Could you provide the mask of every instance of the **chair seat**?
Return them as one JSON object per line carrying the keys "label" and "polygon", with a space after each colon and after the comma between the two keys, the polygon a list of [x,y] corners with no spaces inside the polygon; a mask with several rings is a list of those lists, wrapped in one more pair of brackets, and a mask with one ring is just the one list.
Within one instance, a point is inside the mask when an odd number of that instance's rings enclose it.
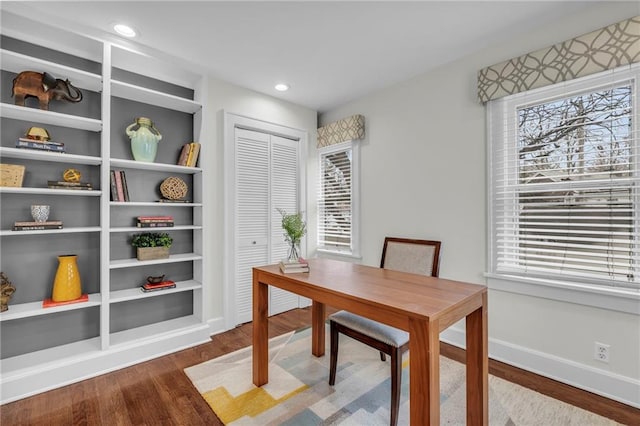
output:
{"label": "chair seat", "polygon": [[363,317],[346,311],[340,311],[329,316],[330,320],[369,336],[379,341],[398,348],[405,344],[409,341],[409,334],[404,331]]}

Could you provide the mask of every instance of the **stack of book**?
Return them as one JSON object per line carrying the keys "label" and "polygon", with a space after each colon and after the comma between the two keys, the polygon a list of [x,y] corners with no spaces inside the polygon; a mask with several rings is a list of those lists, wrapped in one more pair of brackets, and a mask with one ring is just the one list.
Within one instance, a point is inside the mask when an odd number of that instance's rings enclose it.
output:
{"label": "stack of book", "polygon": [[199,156],[200,148],[200,144],[196,142],[192,142],[183,145],[177,164],[183,166],[191,167],[195,167]]}
{"label": "stack of book", "polygon": [[168,280],[167,281],[163,281],[158,283],[154,283],[154,284],[148,282],[142,285],[141,286],[141,291],[146,292],[156,291],[160,290],[164,290],[174,288],[176,287],[175,281]]}
{"label": "stack of book", "polygon": [[111,199],[111,201],[126,202],[130,201],[127,183],[126,179],[125,172],[121,170],[117,171],[111,170],[110,173]]}
{"label": "stack of book", "polygon": [[48,181],[48,188],[55,189],[60,189],[83,190],[93,190],[91,183],[85,182],[78,182],[56,181]]}
{"label": "stack of book", "polygon": [[309,272],[309,265],[307,261],[301,257],[296,261],[291,261],[284,259],[279,263],[280,271],[286,274],[289,273],[294,273]]}
{"label": "stack of book", "polygon": [[58,220],[54,220],[50,221],[39,222],[31,221],[15,221],[13,229],[15,231],[41,230],[56,229],[62,229],[63,225],[62,221]]}
{"label": "stack of book", "polygon": [[137,216],[137,227],[140,228],[165,227],[174,227],[174,221],[173,216]]}
{"label": "stack of book", "polygon": [[35,139],[27,138],[20,137],[16,143],[16,147],[19,148],[32,149],[45,151],[58,152],[66,152],[65,148],[64,143],[60,143],[47,140],[47,141]]}

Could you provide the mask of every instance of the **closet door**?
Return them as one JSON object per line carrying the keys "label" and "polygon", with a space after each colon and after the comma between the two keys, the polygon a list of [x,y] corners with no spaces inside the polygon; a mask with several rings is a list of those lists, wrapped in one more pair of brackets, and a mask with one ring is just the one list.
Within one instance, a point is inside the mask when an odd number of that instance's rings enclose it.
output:
{"label": "closet door", "polygon": [[252,267],[269,263],[269,153],[269,135],[241,129],[236,129],[236,162],[235,166],[236,174],[236,230],[235,277],[236,323],[242,323],[252,321]]}
{"label": "closet door", "polygon": [[[235,267],[236,323],[252,321],[252,267],[276,263],[287,256],[287,245],[284,240],[280,214],[278,208],[290,213],[298,211],[299,187],[298,141],[249,130],[235,129],[236,148],[236,207],[236,240]],[[276,288],[270,288],[270,315],[299,307],[299,296]]]}

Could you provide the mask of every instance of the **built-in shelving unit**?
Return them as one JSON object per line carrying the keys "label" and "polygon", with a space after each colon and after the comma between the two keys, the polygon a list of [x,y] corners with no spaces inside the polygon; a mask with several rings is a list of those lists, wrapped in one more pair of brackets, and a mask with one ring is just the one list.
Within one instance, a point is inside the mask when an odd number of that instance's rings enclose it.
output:
{"label": "built-in shelving unit", "polygon": [[[22,26],[2,29],[3,41],[0,57],[4,88],[11,82],[4,79],[25,70],[47,72],[58,78],[68,79],[86,95],[78,105],[52,100],[49,112],[30,105],[16,106],[5,92],[0,102],[0,116],[4,122],[0,155],[2,163],[23,164],[27,170],[23,187],[0,187],[3,214],[0,223],[3,258],[1,267],[18,289],[6,312],[0,313],[2,359],[0,363],[1,404],[207,341],[209,331],[203,317],[205,285],[203,274],[203,224],[202,168],[175,165],[182,144],[196,140],[205,145],[201,137],[202,110],[202,76],[141,51],[37,23],[38,35]],[[42,299],[49,296],[57,255],[78,250],[83,291],[90,296],[87,302],[42,308]],[[155,163],[133,161],[123,129],[138,116],[149,116],[166,137],[161,143]],[[129,242],[131,234],[146,232],[167,232],[175,239],[169,259],[138,261]],[[52,126],[62,137],[68,152],[60,153],[14,148],[21,129]],[[64,220],[64,229],[12,231],[12,222],[28,219],[29,204],[51,204],[56,218]],[[48,189],[45,177],[70,167],[80,168],[92,182],[94,190]],[[189,184],[188,203],[165,203],[152,199],[163,177],[180,176]],[[110,170],[125,170],[132,201],[116,202],[110,200]],[[176,226],[164,228],[137,228],[133,223],[137,215],[176,214]],[[147,276],[162,274],[176,282],[176,288],[142,293],[140,286]],[[38,332],[45,320],[47,332]],[[36,344],[30,333],[38,335]],[[129,82],[127,75],[137,76]],[[12,45],[11,38],[21,41]],[[39,56],[46,50],[46,59]]]}

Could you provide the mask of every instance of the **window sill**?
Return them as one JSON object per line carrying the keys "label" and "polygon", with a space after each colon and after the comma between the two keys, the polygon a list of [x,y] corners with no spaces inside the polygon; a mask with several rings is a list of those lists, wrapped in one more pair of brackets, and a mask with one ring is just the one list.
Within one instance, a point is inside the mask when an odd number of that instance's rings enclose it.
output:
{"label": "window sill", "polygon": [[563,281],[524,277],[491,273],[485,273],[488,288],[496,290],[561,301],[633,314],[640,315],[640,291],[626,288],[605,288]]}
{"label": "window sill", "polygon": [[346,258],[360,260],[363,258],[361,256],[356,254],[345,252],[335,251],[324,249],[319,248],[315,251],[322,257],[326,257],[330,256],[333,257]]}

